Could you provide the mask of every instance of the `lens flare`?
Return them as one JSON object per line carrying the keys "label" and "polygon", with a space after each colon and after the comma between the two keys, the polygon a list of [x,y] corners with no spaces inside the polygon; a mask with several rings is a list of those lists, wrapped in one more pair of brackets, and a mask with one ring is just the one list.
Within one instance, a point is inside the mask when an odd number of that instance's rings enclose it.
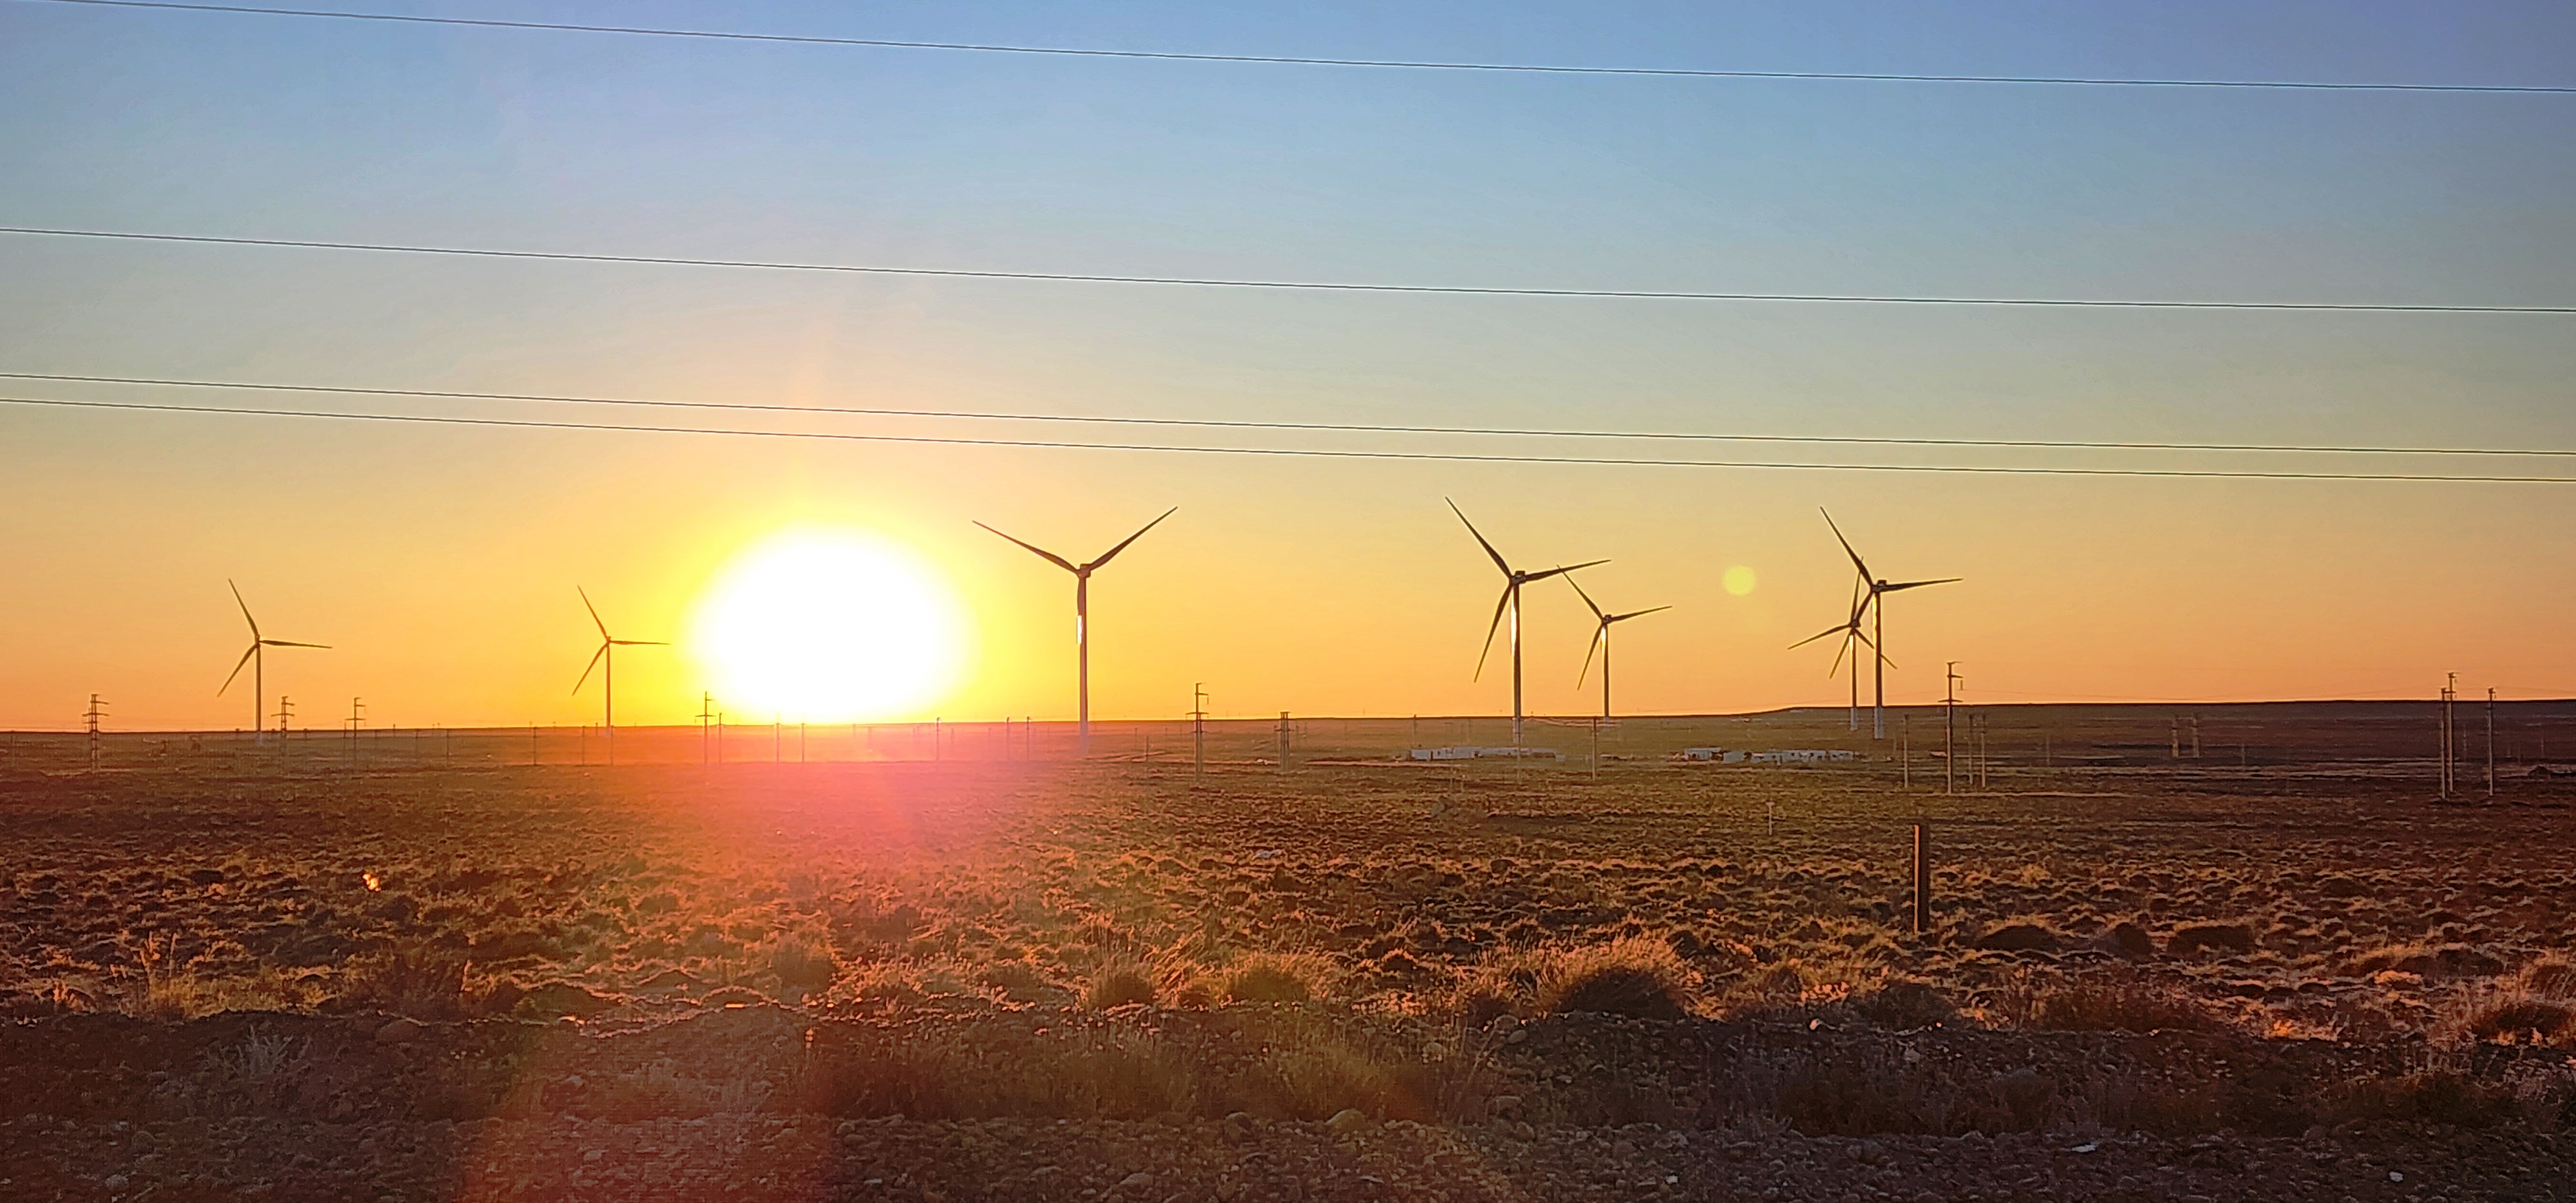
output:
{"label": "lens flare", "polygon": [[833,722],[892,720],[914,716],[947,695],[962,678],[970,647],[965,610],[940,573],[905,547],[862,530],[834,528],[790,530],[765,540],[735,557],[701,596],[691,617],[689,651],[710,676],[718,704],[746,717]]}
{"label": "lens flare", "polygon": [[1755,572],[1749,566],[1735,565],[1725,569],[1722,580],[1723,586],[1728,593],[1735,596],[1744,596],[1752,592],[1756,586],[1757,581]]}

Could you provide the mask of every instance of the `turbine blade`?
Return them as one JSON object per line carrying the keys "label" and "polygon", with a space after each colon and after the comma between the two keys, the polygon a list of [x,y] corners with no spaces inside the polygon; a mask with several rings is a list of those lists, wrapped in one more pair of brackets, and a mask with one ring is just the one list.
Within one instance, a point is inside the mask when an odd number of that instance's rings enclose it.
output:
{"label": "turbine blade", "polygon": [[1946,583],[1957,583],[1964,578],[1946,578],[1935,580],[1923,580],[1876,585],[1875,591],[1881,593],[1892,592]]}
{"label": "turbine blade", "polygon": [[1605,621],[1611,622],[1622,621],[1674,608],[1668,605],[1637,611],[1605,616]]}
{"label": "turbine blade", "polygon": [[1492,545],[1473,525],[1451,499],[1443,499],[1467,527],[1497,567],[1507,576],[1512,575],[1513,571],[1507,562]]}
{"label": "turbine blade", "polygon": [[1840,666],[1845,654],[1851,647],[1851,632],[1846,628],[1846,637],[1836,645],[1837,649],[1835,659],[1829,668],[1828,677],[1838,675]]}
{"label": "turbine blade", "polygon": [[298,647],[322,649],[328,649],[330,645],[323,645],[315,643],[289,641],[270,639],[264,639],[258,642],[268,646]]}
{"label": "turbine blade", "polygon": [[1852,624],[1848,623],[1831,626],[1806,638],[1789,645],[1790,651],[1834,634],[1846,632],[1852,629]]}
{"label": "turbine blade", "polygon": [[585,684],[589,675],[597,666],[602,658],[607,655],[611,644],[604,642],[595,653],[592,659],[571,693],[577,695]]}
{"label": "turbine blade", "polygon": [[1527,583],[1607,563],[1608,559],[1604,559],[1569,565],[1562,565],[1546,570],[1521,576],[1522,582]]}
{"label": "turbine blade", "polygon": [[1839,530],[1838,525],[1834,523],[1829,514],[1820,507],[1820,511],[1825,517],[1839,542],[1864,579],[1869,578],[1870,574],[1866,564]]}
{"label": "turbine blade", "polygon": [[1579,673],[1577,684],[1578,688],[1582,685],[1588,674],[1588,667],[1595,652],[1606,640],[1608,635],[1609,621],[1605,618],[1596,629],[1596,638],[1588,646],[1582,669]]}
{"label": "turbine blade", "polygon": [[1565,578],[1596,617],[1605,623],[1611,620],[1589,596],[1581,587],[1572,575],[1568,574]]}
{"label": "turbine blade", "polygon": [[595,624],[599,630],[604,640],[609,638],[609,633],[603,621],[597,613],[595,607],[587,597],[586,591],[577,585],[577,590]]}
{"label": "turbine blade", "polygon": [[1490,648],[1502,618],[1512,598],[1512,587],[1507,584],[1498,599],[1498,603],[1478,660],[1476,671],[1471,680],[1480,680],[1482,668],[1490,652]]}
{"label": "turbine blade", "polygon": [[234,668],[218,691],[219,696],[228,691],[229,685],[236,679],[241,668],[247,665],[258,652],[260,645],[259,641],[255,641],[236,664]]}
{"label": "turbine blade", "polygon": [[239,592],[236,584],[228,578],[227,583],[233,594],[253,634],[255,643],[260,636],[256,622]]}
{"label": "turbine blade", "polygon": [[1081,572],[1076,566],[1062,557],[1000,531],[980,521],[975,521],[974,524],[1015,544],[1070,572]]}
{"label": "turbine blade", "polygon": [[611,639],[610,644],[622,646],[669,646],[668,641],[649,641],[618,639]]}
{"label": "turbine blade", "polygon": [[1176,506],[1168,510],[1122,541],[1105,552],[1085,566],[1084,570],[1095,570],[1103,566],[1123,550],[1177,510]]}

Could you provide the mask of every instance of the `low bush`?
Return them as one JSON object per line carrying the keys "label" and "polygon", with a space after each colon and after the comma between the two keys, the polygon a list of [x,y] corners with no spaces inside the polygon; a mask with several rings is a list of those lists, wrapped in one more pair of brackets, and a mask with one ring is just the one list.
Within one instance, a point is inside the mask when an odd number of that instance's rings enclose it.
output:
{"label": "low bush", "polygon": [[2040,1030],[2149,1032],[2159,1030],[2214,1030],[2225,1026],[2218,1014],[2206,1003],[2174,987],[2150,981],[2131,973],[2089,975],[2065,980],[2036,989],[2027,1024]]}
{"label": "low bush", "polygon": [[1698,975],[1663,940],[1637,935],[1591,946],[1551,950],[1540,958],[1531,1004],[1538,1013],[1593,1012],[1656,1019],[1677,1019],[1688,1013],[1698,985]]}
{"label": "low bush", "polygon": [[1260,953],[1247,956],[1215,975],[1215,992],[1224,1002],[1265,1002],[1278,1003],[1307,1002],[1322,995],[1329,966],[1319,958],[1292,954]]}
{"label": "low bush", "polygon": [[1139,961],[1116,959],[1102,964],[1085,983],[1083,999],[1085,1006],[1098,1010],[1134,1004],[1152,1005],[1158,998],[1157,983],[1151,969]]}

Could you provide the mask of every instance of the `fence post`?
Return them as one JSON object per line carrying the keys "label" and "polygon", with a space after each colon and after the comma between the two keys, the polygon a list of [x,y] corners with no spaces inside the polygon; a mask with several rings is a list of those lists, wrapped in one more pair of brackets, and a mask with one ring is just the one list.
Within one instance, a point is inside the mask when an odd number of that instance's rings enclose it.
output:
{"label": "fence post", "polygon": [[1912,929],[1914,934],[1923,934],[1930,927],[1930,911],[1931,853],[1927,824],[1917,822],[1913,827],[1913,848]]}

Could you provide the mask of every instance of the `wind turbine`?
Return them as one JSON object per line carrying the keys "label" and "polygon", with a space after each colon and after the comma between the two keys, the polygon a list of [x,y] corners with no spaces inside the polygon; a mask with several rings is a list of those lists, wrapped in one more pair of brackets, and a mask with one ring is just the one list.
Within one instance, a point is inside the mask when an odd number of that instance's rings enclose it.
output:
{"label": "wind turbine", "polygon": [[1511,617],[1510,637],[1513,677],[1512,731],[1514,747],[1521,746],[1523,729],[1520,597],[1524,585],[1609,561],[1598,560],[1536,572],[1525,572],[1514,569],[1465,517],[1454,501],[1444,498],[1504,576],[1505,583],[1479,659],[1475,676],[1479,679],[1495,633],[1508,609]]}
{"label": "wind turbine", "polygon": [[1853,643],[1870,644],[1869,637],[1861,632],[1861,625],[1867,609],[1867,602],[1861,586],[1855,584],[1850,612],[1844,623],[1829,627],[1789,646],[1792,650],[1828,636],[1839,634],[1843,636],[1838,645],[1837,655],[1828,673],[1829,677],[1839,672],[1844,656],[1849,653],[1853,666],[1853,674],[1850,685],[1850,707],[1847,720],[1849,730],[1858,731],[1858,655]]}
{"label": "wind turbine", "polygon": [[330,646],[265,638],[234,583],[228,579],[227,583],[234,595],[252,634],[252,642],[217,693],[221,697],[246,663],[254,670],[254,740],[262,738],[263,726],[261,699],[264,695],[264,647],[272,646],[326,649]]}
{"label": "wind turbine", "polygon": [[1949,578],[1896,582],[1874,577],[1866,564],[1825,511],[1819,508],[1857,570],[1859,581],[1868,591],[1853,615],[1852,623],[1856,635],[1862,609],[1868,610],[1873,634],[1867,641],[1873,650],[1875,667],[1875,694],[1873,724],[1873,739],[1886,738],[1884,719],[1884,672],[1889,663],[1884,651],[1883,628],[1885,594],[1945,583],[1955,583],[1964,578]]}
{"label": "wind turbine", "polygon": [[973,523],[1073,574],[1076,582],[1075,600],[1076,622],[1078,747],[1081,754],[1087,755],[1090,749],[1088,682],[1087,589],[1091,575],[1177,510],[1176,505],[1091,561],[1077,565],[1062,557],[1005,533],[980,521]]}
{"label": "wind turbine", "polygon": [[603,668],[603,729],[607,742],[607,762],[614,765],[613,680],[613,649],[617,646],[668,646],[664,641],[642,641],[613,638],[583,589],[576,587],[602,638],[602,642],[572,692],[577,695],[593,669]]}
{"label": "wind turbine", "polygon": [[1596,636],[1587,649],[1583,671],[1579,672],[1577,685],[1581,685],[1595,650],[1599,651],[1604,666],[1602,719],[1606,723],[1612,720],[1610,634],[1612,624],[1672,608],[1668,605],[1639,611],[1619,613],[1605,613],[1571,576],[1566,579],[1597,618]]}

